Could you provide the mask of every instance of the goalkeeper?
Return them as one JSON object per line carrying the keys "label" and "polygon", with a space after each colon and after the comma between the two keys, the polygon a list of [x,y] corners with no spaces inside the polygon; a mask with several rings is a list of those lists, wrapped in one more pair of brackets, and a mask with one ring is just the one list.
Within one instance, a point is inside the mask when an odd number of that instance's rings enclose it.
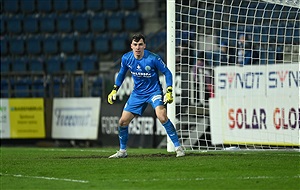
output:
{"label": "goalkeeper", "polygon": [[[149,102],[154,109],[157,117],[164,127],[168,135],[174,144],[177,158],[185,155],[183,148],[180,144],[176,130],[167,116],[165,104],[173,102],[172,89],[172,74],[163,61],[155,54],[145,49],[146,47],[145,37],[141,34],[137,34],[132,36],[131,45],[131,51],[122,56],[121,67],[116,79],[112,92],[108,96],[108,100],[109,104],[113,104],[116,99],[116,95],[119,88],[123,82],[128,69],[130,70],[134,83],[134,88],[123,110],[119,123],[118,132],[119,130],[119,136],[120,150],[108,158],[124,158],[128,156],[126,151],[128,138],[128,125],[135,116],[142,115]],[[164,74],[167,86],[167,91],[163,100],[163,93],[159,78],[159,71]]]}

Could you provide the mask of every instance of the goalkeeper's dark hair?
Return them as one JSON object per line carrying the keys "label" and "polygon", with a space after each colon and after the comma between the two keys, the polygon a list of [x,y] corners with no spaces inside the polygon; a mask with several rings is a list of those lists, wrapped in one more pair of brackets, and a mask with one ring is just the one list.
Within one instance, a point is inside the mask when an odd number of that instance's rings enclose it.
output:
{"label": "goalkeeper's dark hair", "polygon": [[136,42],[137,42],[141,39],[143,39],[143,42],[146,43],[145,38],[143,34],[139,33],[140,34],[135,34],[132,36],[132,40]]}

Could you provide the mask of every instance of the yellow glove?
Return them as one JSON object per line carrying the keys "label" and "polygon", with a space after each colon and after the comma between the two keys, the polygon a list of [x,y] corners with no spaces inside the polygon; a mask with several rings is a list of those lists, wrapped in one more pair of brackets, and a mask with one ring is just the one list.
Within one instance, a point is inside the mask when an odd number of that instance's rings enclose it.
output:
{"label": "yellow glove", "polygon": [[109,104],[113,104],[116,99],[116,96],[118,88],[115,84],[114,87],[110,94],[108,96],[108,102]]}
{"label": "yellow glove", "polygon": [[173,97],[172,93],[173,89],[172,91],[172,86],[168,86],[170,87],[167,87],[167,91],[164,97],[164,104],[169,104],[167,103],[171,104],[173,101]]}

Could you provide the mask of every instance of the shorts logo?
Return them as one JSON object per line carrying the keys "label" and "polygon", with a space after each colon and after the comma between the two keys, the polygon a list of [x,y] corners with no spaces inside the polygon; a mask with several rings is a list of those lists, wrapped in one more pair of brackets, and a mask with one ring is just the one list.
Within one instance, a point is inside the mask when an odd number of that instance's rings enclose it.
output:
{"label": "shorts logo", "polygon": [[153,96],[151,100],[153,101],[151,102],[155,102],[157,100],[161,100],[162,99],[162,95],[157,95]]}

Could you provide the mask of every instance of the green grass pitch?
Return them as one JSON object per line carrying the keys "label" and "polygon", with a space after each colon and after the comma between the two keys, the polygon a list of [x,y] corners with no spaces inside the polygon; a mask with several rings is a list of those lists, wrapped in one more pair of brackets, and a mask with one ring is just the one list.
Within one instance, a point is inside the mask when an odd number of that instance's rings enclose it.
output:
{"label": "green grass pitch", "polygon": [[0,189],[6,190],[15,189],[26,189],[30,190],[39,189],[93,189],[97,190],[108,189],[152,189],[156,190],[165,189],[185,189],[189,190],[198,189],[271,189],[290,190],[295,189],[299,190],[300,186],[300,155],[299,151],[230,151],[188,152],[186,157],[176,158],[174,153],[169,153],[164,149],[128,149],[129,158],[121,159],[108,159],[107,157],[114,153],[117,149],[107,148],[40,148],[18,147],[1,147],[1,154]]}

